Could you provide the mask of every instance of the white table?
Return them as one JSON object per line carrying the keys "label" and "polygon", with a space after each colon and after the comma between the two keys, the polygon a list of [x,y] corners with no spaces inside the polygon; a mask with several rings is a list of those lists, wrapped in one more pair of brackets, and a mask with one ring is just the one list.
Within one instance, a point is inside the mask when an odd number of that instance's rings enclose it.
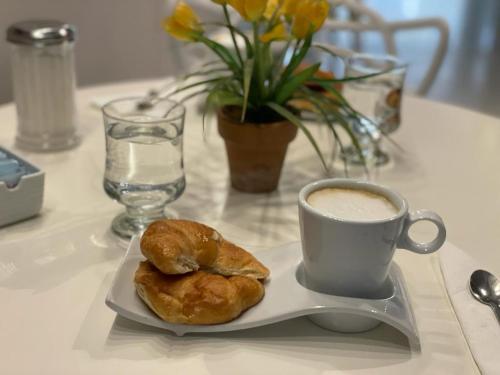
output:
{"label": "white table", "polygon": [[[76,149],[64,153],[38,154],[23,152],[14,148],[15,110],[11,104],[0,107],[0,144],[33,162],[46,172],[45,205],[39,217],[0,230],[0,374],[164,374],[169,373],[196,374],[283,374],[372,373],[399,374],[478,373],[444,290],[436,256],[421,256],[399,250],[396,258],[406,277],[422,339],[422,352],[415,352],[400,333],[385,325],[365,334],[345,335],[322,330],[304,318],[247,331],[210,335],[192,335],[181,338],[119,318],[104,305],[104,299],[124,249],[109,231],[110,221],[122,208],[107,197],[102,188],[104,160],[104,138],[101,114],[88,105],[94,96],[148,90],[153,82],[138,82],[81,89],[78,94],[83,143]],[[404,105],[404,123],[394,138],[405,150],[404,154],[392,151],[395,163],[379,171],[375,180],[394,187],[406,196],[413,208],[432,208],[442,215],[448,228],[449,240],[483,262],[493,271],[500,275],[500,172],[500,120],[458,108],[407,96]],[[185,156],[188,186],[184,195],[172,205],[183,217],[200,220],[214,226],[229,238],[260,251],[271,246],[299,239],[296,197],[301,186],[322,176],[318,160],[308,142],[301,135],[290,146],[279,191],[268,195],[248,195],[235,192],[228,187],[228,174],[222,141],[212,126],[207,142],[203,143],[200,117],[193,104],[188,111],[185,140]],[[420,228],[421,235],[428,234],[429,228]]]}

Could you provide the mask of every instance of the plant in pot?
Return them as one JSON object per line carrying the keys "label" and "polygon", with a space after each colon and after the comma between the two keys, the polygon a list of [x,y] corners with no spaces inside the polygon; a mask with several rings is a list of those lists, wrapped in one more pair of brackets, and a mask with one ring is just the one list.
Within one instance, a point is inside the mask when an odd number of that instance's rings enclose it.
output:
{"label": "plant in pot", "polygon": [[[309,111],[330,128],[336,142],[342,147],[338,133],[338,126],[342,127],[349,135],[353,144],[360,149],[349,124],[351,120],[357,121],[359,115],[342,96],[338,86],[345,79],[337,79],[331,75],[320,74],[320,63],[304,65],[304,59],[312,48],[325,48],[313,43],[313,36],[322,26],[329,12],[328,0],[211,0],[220,7],[225,19],[224,23],[202,23],[191,7],[183,1],[179,2],[171,15],[164,20],[163,26],[166,31],[178,39],[193,43],[202,43],[214,53],[217,59],[204,65],[196,72],[187,75],[184,82],[171,93],[202,88],[189,95],[206,94],[206,111],[215,108],[217,112],[219,133],[225,139],[232,185],[237,190],[256,193],[274,191],[278,185],[282,167],[288,145],[296,136],[297,130],[301,130],[311,143],[325,169],[327,165],[321,149],[304,122],[301,109]],[[205,28],[213,25],[226,28],[232,40],[233,48],[229,48],[209,38]],[[231,8],[236,10],[243,19],[240,27],[233,26],[229,13]],[[246,26],[250,33],[243,31]]]}

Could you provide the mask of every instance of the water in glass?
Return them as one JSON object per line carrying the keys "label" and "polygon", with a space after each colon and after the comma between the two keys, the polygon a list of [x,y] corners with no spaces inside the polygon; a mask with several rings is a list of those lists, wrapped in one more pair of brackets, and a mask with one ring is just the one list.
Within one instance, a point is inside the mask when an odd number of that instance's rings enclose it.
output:
{"label": "water in glass", "polygon": [[346,148],[343,157],[348,163],[355,164],[365,163],[369,167],[375,165],[381,165],[389,162],[389,156],[380,149],[381,135],[393,132],[400,126],[401,97],[406,70],[406,66],[392,56],[377,56],[365,54],[355,54],[347,60],[346,77],[358,77],[369,76],[361,79],[345,82],[343,94],[352,107],[363,116],[359,121],[351,121],[352,130],[357,136],[364,160],[360,157],[356,148],[352,146]]}
{"label": "water in glass", "polygon": [[379,76],[351,82],[344,85],[344,95],[353,108],[368,118],[372,120],[379,128],[385,134],[393,132],[399,127],[400,119],[400,102],[402,87],[401,77],[397,74],[391,74],[390,72]]}
{"label": "water in glass", "polygon": [[[180,197],[185,187],[185,179],[183,170],[182,149],[182,135],[175,126],[171,125],[167,127],[134,125],[129,122],[123,123],[117,122],[109,125],[107,131],[108,136],[106,166],[104,181],[104,188],[109,196],[125,205],[142,209],[149,209],[162,206]],[[147,117],[134,116],[126,119],[133,122],[148,121]]]}

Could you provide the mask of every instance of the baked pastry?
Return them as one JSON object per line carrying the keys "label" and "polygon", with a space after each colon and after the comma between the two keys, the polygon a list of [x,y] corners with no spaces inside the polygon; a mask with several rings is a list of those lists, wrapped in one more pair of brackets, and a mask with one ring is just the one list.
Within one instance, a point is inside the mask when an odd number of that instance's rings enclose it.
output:
{"label": "baked pastry", "polygon": [[254,257],[243,249],[227,241],[215,230],[202,224],[192,221],[167,219],[154,222],[147,229],[141,238],[141,250],[144,256],[161,271],[166,274],[181,274],[196,271],[200,269],[223,275],[242,275],[264,280],[269,274],[269,270]]}
{"label": "baked pastry", "polygon": [[269,270],[252,255],[248,252],[240,247],[224,239],[223,239],[219,247],[218,253],[213,263],[206,267],[205,268],[210,272],[228,276],[238,275],[250,277],[261,280],[266,279],[269,275]]}
{"label": "baked pastry", "polygon": [[181,274],[198,270],[200,265],[207,265],[213,263],[217,255],[222,240],[222,236],[218,232],[211,228],[200,223],[184,220],[174,220],[166,219],[157,221],[149,225],[142,237],[140,246],[143,255],[165,274]]}
{"label": "baked pastry", "polygon": [[197,324],[201,325],[222,323],[230,321],[237,317],[244,311],[256,304],[264,297],[264,287],[257,279],[241,276],[234,276],[226,277],[209,273],[204,271],[199,271],[183,275],[165,275],[157,269],[148,261],[140,262],[139,267],[136,272],[134,280],[137,292],[140,297],[159,317],[168,322],[182,324]]}

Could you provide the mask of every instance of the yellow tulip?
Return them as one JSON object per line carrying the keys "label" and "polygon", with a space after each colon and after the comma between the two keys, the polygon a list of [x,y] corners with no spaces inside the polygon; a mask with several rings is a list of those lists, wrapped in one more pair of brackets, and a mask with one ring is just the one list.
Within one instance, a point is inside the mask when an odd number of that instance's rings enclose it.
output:
{"label": "yellow tulip", "polygon": [[297,0],[269,0],[264,15],[266,19],[271,19],[275,12],[279,16],[283,15],[288,16],[292,15],[296,8],[299,1]]}
{"label": "yellow tulip", "polygon": [[198,35],[202,34],[203,30],[198,17],[191,7],[182,0],[175,8],[173,14],[165,19],[162,24],[164,30],[176,38],[185,41],[196,41]]}
{"label": "yellow tulip", "polygon": [[253,22],[259,20],[263,16],[266,9],[268,0],[228,0],[228,2],[232,7],[238,11],[238,12],[245,20]]}
{"label": "yellow tulip", "polygon": [[292,27],[292,33],[296,38],[301,39],[305,38],[311,31],[311,25],[309,20],[306,15],[301,15],[299,14],[294,16]]}
{"label": "yellow tulip", "polygon": [[274,26],[270,31],[260,36],[260,40],[264,43],[267,43],[271,41],[280,40],[284,40],[288,39],[288,33],[284,23],[280,22]]}
{"label": "yellow tulip", "polygon": [[329,5],[327,0],[305,0],[296,5],[292,26],[292,33],[296,38],[302,39],[308,36],[308,35],[317,31],[321,28],[327,17],[329,12]]}
{"label": "yellow tulip", "polygon": [[228,2],[242,17],[246,19],[246,15],[245,8],[244,4],[245,0],[228,0]]}
{"label": "yellow tulip", "polygon": [[283,2],[281,10],[283,15],[287,16],[291,15],[295,13],[298,5],[300,2],[301,1],[293,0],[283,0]]}
{"label": "yellow tulip", "polygon": [[279,15],[281,12],[281,8],[283,1],[284,0],[269,0],[265,11],[264,13],[264,17],[269,20],[272,18],[275,13]]}

